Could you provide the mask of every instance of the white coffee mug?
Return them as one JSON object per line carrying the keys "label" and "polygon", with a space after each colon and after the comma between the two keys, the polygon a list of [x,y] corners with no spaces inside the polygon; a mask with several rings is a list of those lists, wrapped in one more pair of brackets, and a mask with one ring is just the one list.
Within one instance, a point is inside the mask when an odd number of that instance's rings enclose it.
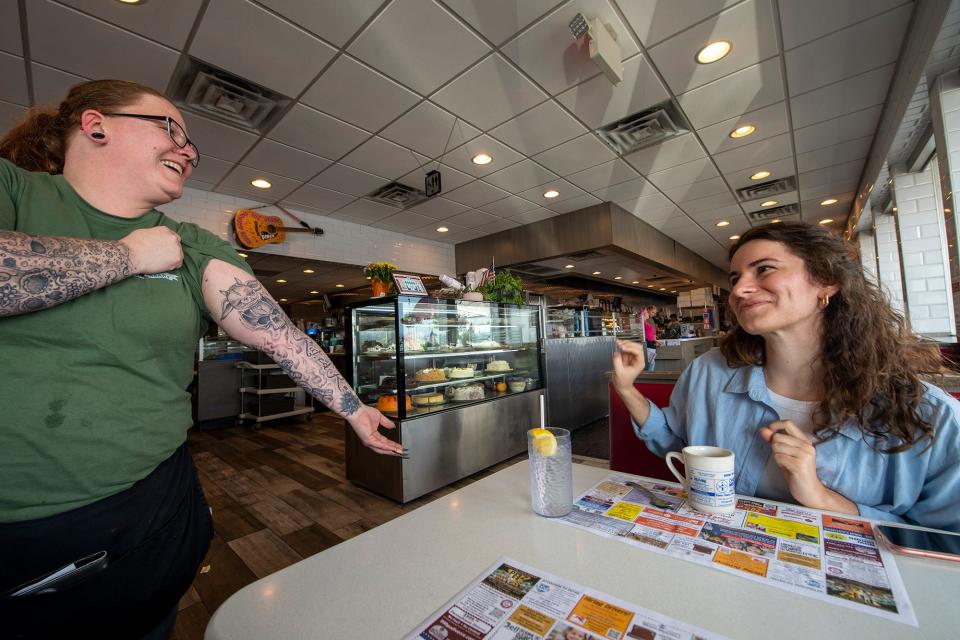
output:
{"label": "white coffee mug", "polygon": [[[712,446],[688,446],[683,448],[682,453],[670,452],[666,454],[666,463],[675,477],[682,483],[688,494],[688,503],[694,508],[702,512],[718,514],[734,512],[736,502],[735,487],[734,454],[731,450]],[[677,471],[673,463],[674,459],[681,459],[685,467],[686,477]]]}

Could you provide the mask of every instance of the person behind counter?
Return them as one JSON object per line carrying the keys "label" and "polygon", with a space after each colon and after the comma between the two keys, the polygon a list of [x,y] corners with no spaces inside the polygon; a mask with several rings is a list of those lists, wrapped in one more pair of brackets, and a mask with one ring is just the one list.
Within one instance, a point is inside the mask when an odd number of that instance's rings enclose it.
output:
{"label": "person behind counter", "polygon": [[658,456],[690,444],[721,446],[736,453],[736,491],[741,494],[793,502],[815,508],[960,532],[960,403],[940,389],[919,379],[922,372],[940,370],[940,351],[927,349],[907,330],[903,318],[892,310],[878,287],[866,279],[858,262],[841,238],[814,224],[784,223],[753,228],[730,248],[730,307],[738,322],[719,347],[696,359],[681,375],[666,409],[655,407],[632,384],[643,367],[640,348],[624,341],[613,357],[613,383],[631,413],[635,432]]}
{"label": "person behind counter", "polygon": [[[57,109],[33,111],[0,142],[0,350],[11,369],[0,389],[3,417],[0,435],[0,611],[4,637],[167,637],[172,629],[178,601],[189,586],[212,538],[211,518],[185,440],[192,423],[189,392],[195,347],[211,316],[233,338],[266,352],[303,388],[346,419],[366,446],[381,454],[402,455],[402,448],[377,431],[394,425],[374,409],[363,405],[318,346],[293,325],[229,244],[195,225],[178,223],[155,209],[182,196],[183,185],[198,162],[198,150],[188,137],[181,114],[163,95],[145,86],[113,79],[75,85]],[[46,586],[50,593],[13,596],[63,567],[67,572]]]}
{"label": "person behind counter", "polygon": [[645,371],[654,371],[657,346],[656,328],[653,323],[653,319],[657,312],[657,306],[651,305],[644,308],[642,316],[643,320],[644,333],[646,353],[646,362]]}

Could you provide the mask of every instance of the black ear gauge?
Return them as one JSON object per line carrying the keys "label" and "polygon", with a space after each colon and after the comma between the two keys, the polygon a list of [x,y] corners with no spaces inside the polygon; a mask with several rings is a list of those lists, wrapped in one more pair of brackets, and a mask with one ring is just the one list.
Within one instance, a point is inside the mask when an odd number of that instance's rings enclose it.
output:
{"label": "black ear gauge", "polygon": [[97,131],[95,131],[91,133],[91,137],[97,140],[101,140],[105,138],[105,134],[101,132]]}

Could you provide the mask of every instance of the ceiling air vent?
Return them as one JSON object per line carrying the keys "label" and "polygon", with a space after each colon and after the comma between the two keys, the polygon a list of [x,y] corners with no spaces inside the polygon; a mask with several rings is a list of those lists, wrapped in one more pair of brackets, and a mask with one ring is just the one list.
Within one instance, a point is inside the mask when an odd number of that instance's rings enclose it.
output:
{"label": "ceiling air vent", "polygon": [[511,265],[510,270],[515,272],[519,272],[531,275],[540,276],[560,273],[561,271],[557,269],[540,265],[528,263]]}
{"label": "ceiling air vent", "polygon": [[797,203],[793,203],[777,207],[749,212],[748,215],[751,220],[758,221],[764,221],[778,218],[782,219],[787,216],[796,215],[800,213],[800,208]]}
{"label": "ceiling air vent", "polygon": [[620,155],[625,155],[636,150],[657,144],[675,136],[686,133],[690,130],[690,125],[670,101],[666,101],[643,111],[633,114],[615,122],[599,128],[595,132],[610,148]]}
{"label": "ceiling air vent", "polygon": [[427,200],[426,194],[422,191],[398,182],[393,182],[380,188],[365,197],[368,199],[397,208],[404,209],[412,206]]}
{"label": "ceiling air vent", "polygon": [[764,198],[796,190],[796,182],[793,176],[780,179],[751,185],[737,190],[736,192],[741,202]]}
{"label": "ceiling air vent", "polygon": [[191,112],[258,133],[262,133],[271,127],[291,103],[291,99],[239,77],[220,70],[188,57],[188,61],[175,81],[173,100],[177,106]]}
{"label": "ceiling air vent", "polygon": [[578,261],[587,260],[598,258],[605,257],[605,254],[592,250],[590,250],[568,255],[566,257],[572,260]]}

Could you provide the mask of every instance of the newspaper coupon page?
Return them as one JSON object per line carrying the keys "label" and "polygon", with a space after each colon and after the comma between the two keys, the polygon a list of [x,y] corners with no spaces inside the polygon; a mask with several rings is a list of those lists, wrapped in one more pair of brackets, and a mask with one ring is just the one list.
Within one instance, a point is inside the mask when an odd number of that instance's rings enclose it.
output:
{"label": "newspaper coupon page", "polygon": [[686,504],[686,495],[677,484],[646,481],[631,475],[614,473],[577,498],[572,513],[556,521],[655,552],[686,560],[820,600],[914,626],[919,626],[893,556],[877,543],[871,523],[856,518],[831,516],[797,505],[781,505],[756,498],[739,498],[733,514],[711,515],[698,512]]}
{"label": "newspaper coupon page", "polygon": [[719,635],[687,624],[507,558],[502,557],[407,636],[405,640],[651,640],[656,637],[674,640],[724,639]]}

